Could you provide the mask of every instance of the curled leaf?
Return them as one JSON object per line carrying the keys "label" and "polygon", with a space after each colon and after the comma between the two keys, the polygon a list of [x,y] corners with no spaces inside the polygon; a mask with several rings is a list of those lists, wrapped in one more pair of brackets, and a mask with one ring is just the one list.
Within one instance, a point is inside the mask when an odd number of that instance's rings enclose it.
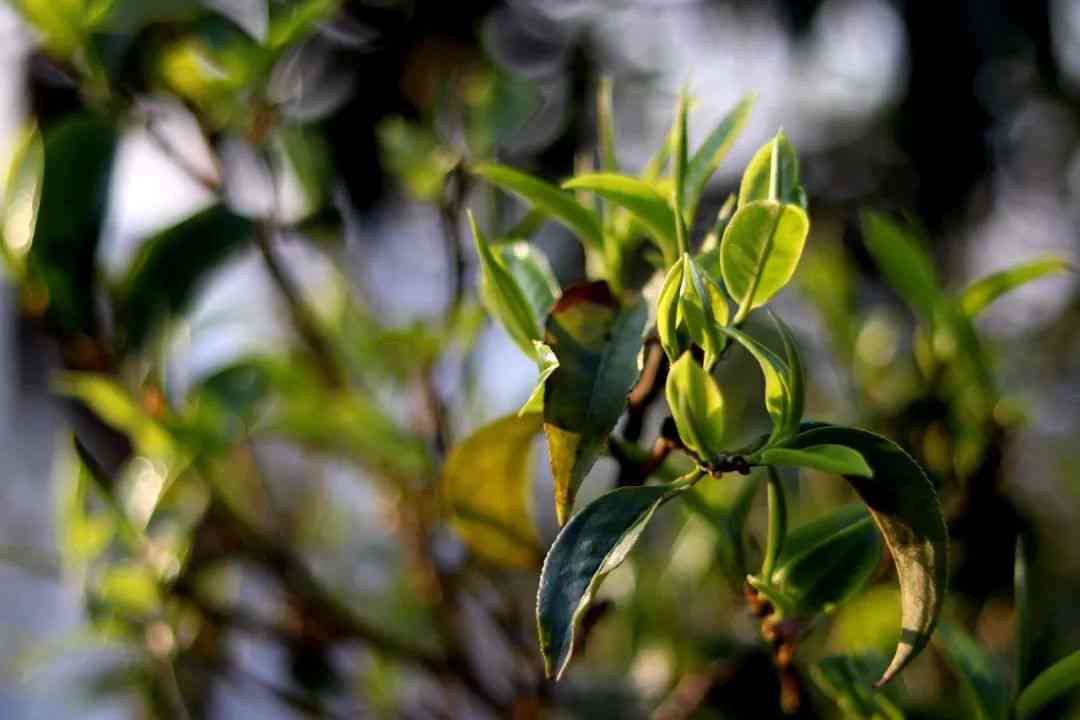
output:
{"label": "curled leaf", "polygon": [[891,440],[863,430],[833,426],[812,428],[795,436],[786,446],[799,449],[823,445],[843,445],[860,453],[873,472],[872,479],[849,474],[844,476],[869,509],[883,536],[894,560],[899,580],[901,605],[901,633],[899,645],[890,664],[877,684],[882,685],[891,679],[926,646],[940,614],[946,591],[948,571],[947,552],[948,534],[939,501],[929,480],[916,462]]}
{"label": "curled leaf", "polygon": [[713,462],[722,451],[723,429],[723,400],[716,383],[694,359],[687,351],[671,366],[666,385],[666,397],[681,439],[686,446],[698,454],[704,460]]}

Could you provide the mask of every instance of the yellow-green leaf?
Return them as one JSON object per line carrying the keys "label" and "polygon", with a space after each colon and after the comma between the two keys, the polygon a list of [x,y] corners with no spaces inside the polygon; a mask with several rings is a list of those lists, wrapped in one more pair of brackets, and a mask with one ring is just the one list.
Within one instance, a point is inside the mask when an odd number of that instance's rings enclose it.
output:
{"label": "yellow-green leaf", "polygon": [[799,165],[797,156],[793,147],[781,131],[771,140],[760,148],[754,155],[743,174],[739,189],[738,204],[740,208],[751,203],[762,201],[770,201],[803,205],[805,196],[799,183]]}
{"label": "yellow-green leaf", "polygon": [[542,416],[536,413],[504,417],[478,429],[450,452],[441,475],[442,495],[453,525],[473,552],[496,563],[522,567],[534,567],[540,562],[541,552],[530,509],[531,485],[530,461],[532,440],[541,432]]}
{"label": "yellow-green leaf", "polygon": [[738,341],[757,361],[763,373],[765,401],[766,409],[773,423],[772,440],[785,435],[794,428],[788,426],[787,421],[791,414],[791,394],[788,378],[789,369],[783,361],[771,350],[750,336],[732,327],[721,327],[721,331]]}
{"label": "yellow-green leaf", "polygon": [[1072,266],[1062,259],[1050,256],[1040,258],[1019,264],[1005,270],[993,273],[974,282],[963,291],[960,301],[962,309],[969,317],[973,317],[979,313],[987,306],[1003,295],[1027,283],[1051,274],[1059,273],[1071,270]]}
{"label": "yellow-green leaf", "polygon": [[860,216],[864,243],[886,280],[924,321],[932,321],[945,298],[931,258],[920,235],[913,226],[895,221],[881,213],[866,211]]}
{"label": "yellow-green leaf", "polygon": [[598,250],[603,250],[603,241],[600,221],[594,213],[583,206],[570,194],[543,180],[502,165],[492,164],[480,164],[472,168],[473,172],[495,185],[521,197],[563,224],[576,234],[584,244]]}
{"label": "yellow-green leaf", "polygon": [[722,451],[723,429],[723,398],[716,383],[694,359],[688,351],[672,364],[666,383],[666,397],[680,437],[685,445],[706,461],[714,461]]}
{"label": "yellow-green leaf", "polygon": [[747,95],[732,108],[709,134],[695,152],[689,162],[686,172],[686,187],[684,205],[686,216],[692,220],[701,197],[710,179],[743,129],[756,99],[754,95]]}
{"label": "yellow-green leaf", "polygon": [[721,270],[727,291],[739,306],[738,319],[744,318],[749,311],[766,303],[787,284],[796,270],[809,230],[809,221],[804,211],[796,205],[763,200],[741,205],[725,229],[721,244]]}
{"label": "yellow-green leaf", "polygon": [[536,360],[538,368],[538,379],[533,391],[517,414],[522,415],[528,413],[541,413],[544,405],[544,388],[546,381],[559,365],[559,361],[550,347],[543,342],[537,341],[533,343],[536,354]]}
{"label": "yellow-green leaf", "polygon": [[563,184],[563,188],[594,192],[610,202],[626,209],[644,225],[663,254],[667,263],[671,264],[677,259],[675,217],[670,204],[652,185],[632,177],[608,173],[578,175]]}
{"label": "yellow-green leaf", "polygon": [[767,448],[760,455],[761,462],[767,465],[780,465],[806,467],[826,472],[869,478],[873,476],[873,472],[860,453],[851,448],[840,445],[826,444],[795,449],[781,447]]}

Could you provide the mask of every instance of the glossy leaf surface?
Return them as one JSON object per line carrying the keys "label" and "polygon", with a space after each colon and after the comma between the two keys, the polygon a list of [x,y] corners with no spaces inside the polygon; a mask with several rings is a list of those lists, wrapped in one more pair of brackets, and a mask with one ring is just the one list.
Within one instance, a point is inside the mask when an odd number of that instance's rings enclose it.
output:
{"label": "glossy leaf surface", "polygon": [[694,359],[687,351],[670,367],[666,386],[666,397],[680,436],[686,447],[697,453],[703,460],[714,461],[722,451],[722,445],[724,426],[723,399],[716,383]]}
{"label": "glossy leaf surface", "polygon": [[727,291],[738,305],[743,316],[749,311],[766,303],[787,284],[796,270],[809,230],[809,222],[805,212],[795,205],[762,200],[741,206],[724,230],[720,251],[722,275]]}
{"label": "glossy leaf surface", "polygon": [[873,473],[861,454],[851,448],[840,445],[818,445],[795,449],[780,447],[767,448],[760,454],[761,462],[768,465],[780,465],[804,467],[832,473],[853,475],[866,478],[872,477]]}

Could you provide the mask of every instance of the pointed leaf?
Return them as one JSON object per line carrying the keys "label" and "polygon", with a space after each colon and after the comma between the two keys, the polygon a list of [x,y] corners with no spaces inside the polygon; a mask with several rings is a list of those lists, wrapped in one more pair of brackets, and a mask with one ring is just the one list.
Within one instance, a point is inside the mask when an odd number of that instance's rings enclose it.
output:
{"label": "pointed leaf", "polygon": [[252,239],[253,227],[251,221],[233,213],[222,205],[216,205],[194,215],[146,240],[141,246],[127,275],[122,291],[124,326],[131,349],[141,348],[150,340],[163,321],[184,311],[202,282],[228,258],[247,246]]}
{"label": "pointed leaf", "polygon": [[947,545],[948,533],[936,493],[920,466],[896,444],[885,438],[863,430],[825,425],[802,432],[787,443],[788,447],[803,449],[821,445],[844,445],[859,452],[873,471],[873,478],[845,475],[847,480],[869,509],[892,554],[899,578],[902,616],[900,643],[892,660],[878,684],[885,684],[925,647],[942,608],[948,577]]}
{"label": "pointed leaf", "polygon": [[542,338],[537,312],[514,277],[504,265],[476,224],[474,217],[470,211],[468,215],[481,265],[481,297],[488,312],[499,321],[520,349],[529,357],[535,357],[533,342]]}
{"label": "pointed leaf", "polygon": [[578,175],[562,185],[565,189],[584,190],[594,192],[610,202],[626,209],[646,227],[669,264],[677,260],[675,218],[670,204],[652,185],[632,177],[607,173]]}
{"label": "pointed leaf", "polygon": [[523,241],[501,243],[493,246],[493,250],[502,264],[514,278],[532,310],[538,326],[542,326],[561,291],[546,255],[533,244]]}
{"label": "pointed leaf", "polygon": [[691,353],[686,352],[672,365],[667,378],[666,393],[668,403],[683,443],[707,462],[714,461],[723,450],[723,399],[716,383],[694,359]]}
{"label": "pointed leaf", "polygon": [[944,294],[931,258],[916,230],[911,226],[894,221],[884,214],[867,211],[861,215],[864,243],[886,280],[923,320],[931,321],[944,299]]}
{"label": "pointed leaf", "polygon": [[805,447],[799,450],[780,447],[768,448],[761,452],[761,462],[768,465],[784,465],[806,467],[826,472],[871,478],[874,474],[860,453],[851,448],[840,445],[818,445]]}
{"label": "pointed leaf", "polygon": [[538,368],[538,379],[533,391],[517,414],[522,415],[532,412],[541,414],[544,404],[544,389],[546,381],[559,365],[559,361],[552,349],[543,342],[535,341],[533,345],[536,355],[536,360]]}
{"label": "pointed leaf", "polygon": [[559,534],[548,552],[540,578],[537,602],[537,618],[540,646],[547,676],[559,679],[566,668],[574,651],[575,633],[580,620],[605,576],[621,564],[638,539],[657,508],[664,502],[686,488],[673,485],[652,485],[616,489],[600,497],[574,516]]}
{"label": "pointed leaf", "polygon": [[541,432],[542,415],[533,413],[504,417],[478,429],[450,452],[441,474],[441,491],[453,525],[473,552],[495,563],[524,567],[536,567],[541,557],[538,537],[530,513],[531,484],[530,461],[532,440]]}
{"label": "pointed leaf", "polygon": [[686,173],[686,184],[685,211],[688,218],[693,218],[699,202],[710,179],[742,131],[757,97],[751,94],[746,96],[730,110],[696,150],[688,165]]}
{"label": "pointed leaf", "polygon": [[680,309],[692,341],[705,351],[704,365],[705,371],[711,371],[727,341],[719,327],[727,324],[729,312],[727,302],[720,287],[703,272],[692,257],[685,255],[684,260],[685,269],[681,298]]}
{"label": "pointed leaf", "polygon": [[991,274],[975,281],[964,290],[961,296],[960,303],[963,310],[969,317],[974,317],[990,304],[1003,295],[1027,283],[1051,274],[1065,272],[1071,270],[1072,266],[1064,260],[1054,257],[1043,257],[1016,265],[1008,269]]}
{"label": "pointed leaf", "polygon": [[1004,679],[994,666],[992,661],[969,634],[959,627],[944,622],[939,625],[935,634],[935,645],[939,648],[960,682],[961,691],[970,712],[968,716],[976,720],[1007,720],[1009,716],[1009,703],[1008,690]]}
{"label": "pointed leaf", "polygon": [[769,311],[770,316],[777,328],[782,340],[788,372],[787,378],[790,394],[788,417],[786,423],[787,427],[794,428],[801,422],[804,410],[805,400],[805,372],[794,336],[786,324],[781,320],[779,316]]}
{"label": "pointed leaf", "polygon": [[595,214],[583,206],[570,194],[561,190],[548,182],[505,166],[494,164],[480,164],[473,167],[472,171],[498,187],[521,197],[563,224],[576,234],[584,244],[599,250],[603,248],[603,242],[600,222]]}
{"label": "pointed leaf", "polygon": [[768,200],[802,206],[803,193],[799,181],[799,163],[794,149],[783,133],[779,132],[776,136],[757,151],[744,172],[740,185],[738,204],[739,208],[755,202]]}
{"label": "pointed leaf", "polygon": [[670,362],[674,363],[688,347],[689,339],[680,311],[681,297],[685,264],[685,257],[680,257],[668,270],[657,303],[657,312],[656,323],[659,340]]}
{"label": "pointed leaf", "polygon": [[597,282],[569,288],[556,304],[546,324],[545,342],[553,351],[559,363],[544,385],[544,418],[551,466],[555,484],[556,510],[561,525],[568,519],[577,489],[597,459],[605,452],[608,437],[625,408],[626,398],[639,376],[638,359],[647,312],[644,303],[638,302],[629,307],[621,306],[605,283]]}
{"label": "pointed leaf", "polygon": [[1046,706],[1064,694],[1080,686],[1080,650],[1059,661],[1039,674],[1032,683],[1021,692],[1016,703],[1016,713],[1018,720],[1028,720],[1033,717]]}
{"label": "pointed leaf", "polygon": [[783,603],[798,617],[812,617],[822,612],[828,612],[860,591],[871,577],[880,562],[882,549],[879,534],[869,514],[860,508],[861,514],[845,508],[830,516],[796,529],[787,535],[781,556],[772,575],[771,583],[783,599]]}
{"label": "pointed leaf", "polygon": [[721,244],[721,267],[725,287],[740,309],[740,317],[745,317],[747,312],[766,303],[787,284],[796,270],[809,230],[809,222],[805,212],[795,205],[764,201],[742,205],[725,229]]}

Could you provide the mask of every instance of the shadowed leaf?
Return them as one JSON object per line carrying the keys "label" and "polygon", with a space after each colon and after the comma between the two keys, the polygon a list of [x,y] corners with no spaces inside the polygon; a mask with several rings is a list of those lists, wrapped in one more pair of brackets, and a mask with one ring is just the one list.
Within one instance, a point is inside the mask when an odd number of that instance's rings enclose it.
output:
{"label": "shadowed leaf", "polygon": [[1080,686],[1080,651],[1077,651],[1059,661],[1042,672],[1019,695],[1016,705],[1016,713],[1018,720],[1027,720],[1034,716],[1046,706],[1064,694]]}
{"label": "shadowed leaf", "polygon": [[1004,680],[994,667],[991,658],[986,655],[973,638],[962,629],[947,623],[940,623],[935,635],[935,646],[939,648],[960,682],[962,693],[969,707],[971,717],[977,720],[1007,720],[1009,713],[1009,703],[1008,690]]}

